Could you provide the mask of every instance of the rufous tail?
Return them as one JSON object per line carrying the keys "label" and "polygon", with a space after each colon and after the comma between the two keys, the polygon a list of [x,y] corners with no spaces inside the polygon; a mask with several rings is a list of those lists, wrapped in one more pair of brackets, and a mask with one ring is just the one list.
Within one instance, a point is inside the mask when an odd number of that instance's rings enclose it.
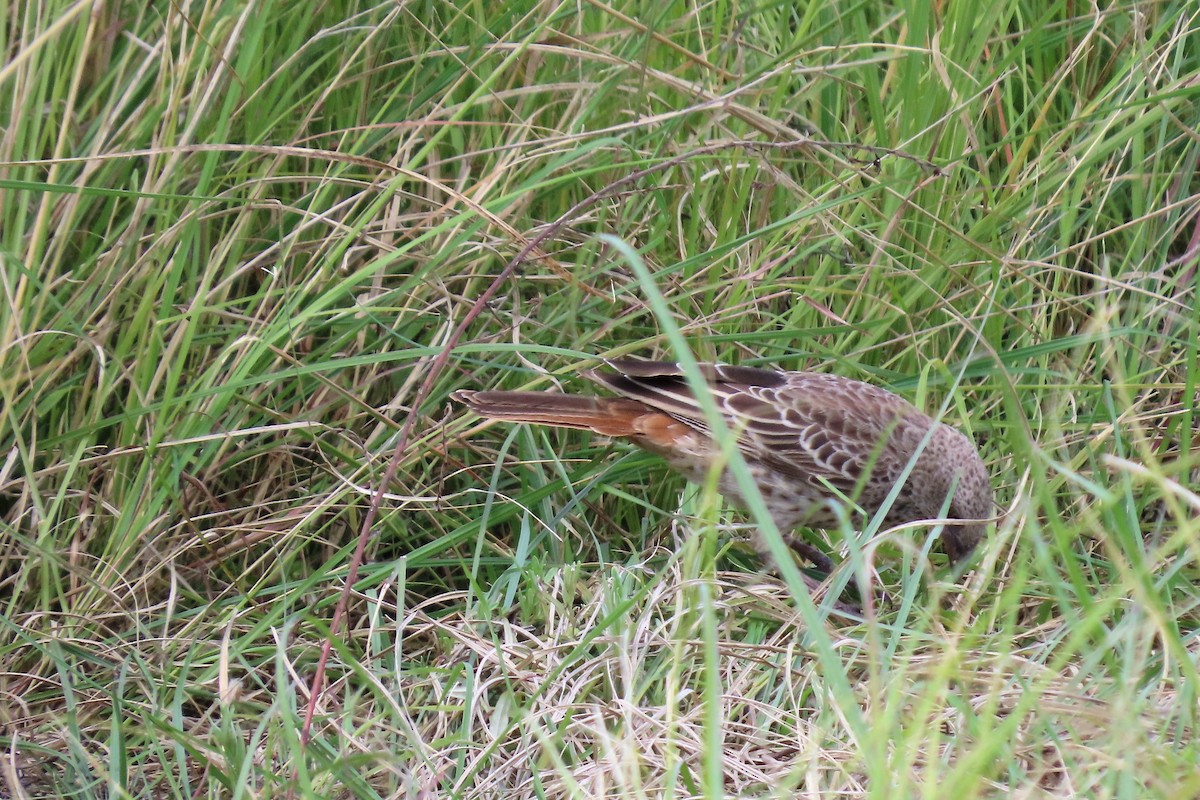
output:
{"label": "rufous tail", "polygon": [[603,436],[634,436],[641,433],[647,417],[662,415],[641,402],[620,398],[602,398],[538,392],[498,391],[463,391],[452,393],[452,398],[467,405],[474,412],[484,417],[593,431]]}

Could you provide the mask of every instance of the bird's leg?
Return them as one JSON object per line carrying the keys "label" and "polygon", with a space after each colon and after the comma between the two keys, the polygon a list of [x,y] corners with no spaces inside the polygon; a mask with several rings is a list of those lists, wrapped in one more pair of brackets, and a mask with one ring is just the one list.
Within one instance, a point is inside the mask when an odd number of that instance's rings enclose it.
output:
{"label": "bird's leg", "polygon": [[[824,580],[833,572],[834,564],[830,558],[818,548],[799,537],[784,532],[781,537],[791,550],[813,565],[814,570],[800,570],[800,576],[812,596],[819,596]],[[862,620],[862,607],[851,600],[839,598],[832,603],[832,611],[838,616],[854,620]],[[769,570],[782,577],[782,570],[760,534],[755,544],[756,551],[763,563]],[[818,572],[822,575],[821,579],[814,577],[813,572]]]}
{"label": "bird's leg", "polygon": [[[791,534],[781,534],[785,544],[802,558],[806,560],[826,578],[832,574],[835,565],[828,555],[802,537]],[[835,609],[845,614],[861,615],[863,611],[859,588],[852,581],[845,589],[841,597],[834,604]],[[815,590],[820,583],[806,574],[805,579],[811,592]],[[872,597],[877,606],[881,599],[886,599],[886,594],[881,594],[882,590],[877,588]]]}
{"label": "bird's leg", "polygon": [[782,538],[789,547],[803,558],[810,562],[813,566],[827,576],[833,571],[834,566],[832,560],[822,551],[802,538],[791,534],[783,534]]}

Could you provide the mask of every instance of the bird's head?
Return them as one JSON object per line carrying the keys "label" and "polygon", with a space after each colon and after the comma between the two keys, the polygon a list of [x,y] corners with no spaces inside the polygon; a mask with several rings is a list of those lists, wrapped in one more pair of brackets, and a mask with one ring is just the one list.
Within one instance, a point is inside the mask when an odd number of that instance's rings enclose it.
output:
{"label": "bird's head", "polygon": [[954,491],[947,515],[950,519],[969,521],[962,525],[946,524],[940,539],[942,548],[953,564],[966,559],[986,535],[987,520],[993,516],[994,500],[988,474],[974,443],[960,432],[940,423],[927,453],[923,455],[922,461],[929,457],[935,478],[929,488],[933,490],[927,497],[933,507],[929,516],[937,516],[947,495]]}

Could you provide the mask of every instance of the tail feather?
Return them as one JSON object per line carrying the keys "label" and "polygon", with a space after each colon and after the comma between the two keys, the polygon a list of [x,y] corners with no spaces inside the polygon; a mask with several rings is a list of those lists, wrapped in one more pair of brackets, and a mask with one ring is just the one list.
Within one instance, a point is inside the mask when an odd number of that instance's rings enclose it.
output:
{"label": "tail feather", "polygon": [[473,411],[483,417],[593,431],[604,436],[632,436],[638,433],[639,420],[654,411],[638,401],[620,398],[601,398],[537,392],[495,391],[471,391],[461,390],[450,395],[453,399],[466,405]]}

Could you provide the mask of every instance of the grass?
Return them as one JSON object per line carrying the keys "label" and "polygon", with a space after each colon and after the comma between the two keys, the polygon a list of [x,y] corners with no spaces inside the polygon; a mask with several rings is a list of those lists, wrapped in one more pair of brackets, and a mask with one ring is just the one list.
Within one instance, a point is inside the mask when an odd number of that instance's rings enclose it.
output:
{"label": "grass", "polygon": [[[1019,797],[1174,798],[1200,795],[1197,469],[1200,21],[1191,2],[920,4],[552,3],[78,4],[48,0],[16,6],[5,16],[0,87],[0,727],[5,797]],[[576,433],[479,423],[447,401],[454,388],[584,388],[576,373],[604,355],[678,355],[682,342],[697,359],[824,370],[893,388],[977,438],[1006,514],[961,583],[926,567],[927,529],[881,533],[874,566],[892,601],[862,624],[834,618],[758,567],[713,492],[688,487],[651,456]],[[375,491],[385,491],[343,625],[329,630]],[[511,260],[540,236],[541,242],[474,319],[471,308]],[[303,720],[325,643],[333,650],[307,742]],[[418,406],[419,389],[459,325],[464,333]]]}

